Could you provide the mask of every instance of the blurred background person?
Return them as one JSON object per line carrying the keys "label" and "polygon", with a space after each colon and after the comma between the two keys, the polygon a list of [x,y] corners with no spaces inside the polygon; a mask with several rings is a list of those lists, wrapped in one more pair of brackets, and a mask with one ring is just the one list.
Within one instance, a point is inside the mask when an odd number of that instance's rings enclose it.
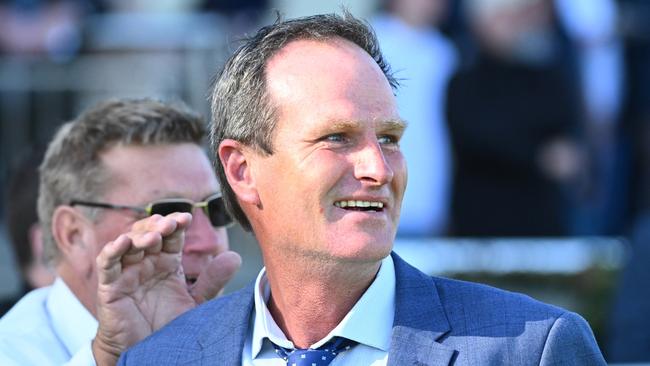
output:
{"label": "blurred background person", "polygon": [[0,3],[0,52],[8,54],[28,56],[28,57],[41,56],[56,62],[68,61],[76,55],[81,46],[81,32],[84,13],[90,2],[74,0],[57,0],[53,1],[31,0],[5,0]]}
{"label": "blurred background person", "polygon": [[[150,97],[167,100],[182,100],[203,115],[210,114],[205,95],[213,72],[228,55],[238,37],[252,27],[257,27],[262,17],[271,18],[267,0],[251,0],[243,1],[221,0],[165,1],[75,0],[39,1],[7,0],[0,2],[0,39],[0,77],[0,191],[5,192],[11,174],[10,158],[27,145],[48,143],[60,124],[75,117],[86,108],[108,98],[123,97],[137,98]],[[2,297],[19,296],[22,291],[18,286],[8,242],[3,236],[0,240],[1,252],[9,255],[0,255],[0,291]],[[233,227],[233,241],[242,246],[238,250],[250,257],[243,266],[252,266],[250,273],[257,273],[262,266],[254,239]],[[231,282],[231,289],[239,288],[249,281],[243,270],[241,276]],[[73,37],[53,37],[56,28],[72,30]],[[54,54],[45,47],[48,39],[58,45]],[[7,226],[1,217],[0,232]],[[27,38],[41,40],[28,42]]]}
{"label": "blurred background person", "polygon": [[39,180],[38,169],[45,150],[41,147],[32,149],[17,163],[9,182],[6,198],[7,203],[6,208],[7,225],[11,244],[16,257],[16,262],[19,268],[21,276],[20,292],[16,297],[3,301],[0,305],[0,317],[13,306],[13,304],[25,294],[33,289],[50,285],[55,280],[51,269],[44,262],[43,253],[42,230],[38,222],[36,207]]}
{"label": "blurred background person", "polygon": [[456,74],[451,81],[447,96],[447,115],[455,162],[452,199],[452,233],[457,236],[561,236],[569,233],[569,201],[563,192],[563,186],[572,184],[583,164],[578,143],[580,129],[575,96],[567,86],[568,82],[559,64],[550,3],[544,0],[469,0],[464,3],[465,16],[477,46],[477,53],[473,64]]}
{"label": "blurred background person", "polygon": [[[53,285],[27,292],[0,320],[0,365],[47,365],[100,363],[106,350],[95,346],[103,341],[118,350],[122,350],[140,340],[186,310],[218,294],[239,267],[240,256],[230,251],[226,227],[231,221],[222,204],[219,184],[202,145],[206,136],[204,119],[180,104],[172,105],[148,99],[110,100],[91,108],[61,127],[48,147],[40,167],[37,211],[42,230],[44,258],[57,275]],[[169,215],[179,211],[192,213],[192,217],[184,223],[181,245],[149,262],[148,270],[173,283],[178,291],[172,296],[163,296],[164,311],[157,304],[161,299],[144,296],[140,290],[154,282],[135,275],[127,260],[123,260],[126,286],[131,299],[137,298],[137,305],[128,306],[111,295],[96,268],[102,264],[98,257],[108,243],[118,241],[122,233],[133,239],[147,231],[141,220],[152,215],[150,222],[170,222]],[[164,261],[180,263],[183,271],[169,275]],[[106,298],[116,300],[99,311],[97,303]],[[158,250],[169,238],[163,234]]]}
{"label": "blurred background person", "polygon": [[448,82],[457,65],[457,52],[452,42],[436,28],[447,15],[448,0],[390,0],[385,2],[383,11],[371,20],[381,45],[382,51],[400,83],[400,88],[397,93],[397,101],[401,116],[409,123],[408,131],[400,142],[401,148],[410,165],[409,181],[405,195],[398,235],[405,236],[436,236],[445,234],[447,225],[452,164],[447,127],[444,117],[444,98]]}
{"label": "blurred background person", "polygon": [[629,207],[627,220],[630,243],[629,251],[622,274],[619,279],[610,315],[607,342],[603,348],[607,353],[609,362],[650,362],[650,309],[650,229],[650,21],[650,2],[643,0],[619,0],[619,11],[621,19],[618,29],[623,40],[625,53],[626,93],[622,110],[622,146],[628,148],[630,177]]}
{"label": "blurred background person", "polygon": [[554,0],[558,22],[566,38],[567,43],[563,49],[565,62],[572,71],[572,83],[577,84],[579,114],[584,130],[584,145],[589,157],[588,165],[588,182],[580,189],[573,189],[575,210],[572,216],[571,233],[575,235],[610,235],[621,232],[624,228],[625,209],[627,209],[628,177],[629,169],[624,160],[630,157],[625,147],[621,145],[621,112],[623,104],[625,80],[623,50],[623,44],[617,33],[618,21],[618,9],[614,0]]}
{"label": "blurred background person", "polygon": [[630,159],[631,183],[630,206],[628,219],[632,222],[632,226],[643,226],[650,225],[650,169],[650,20],[650,3],[643,0],[619,0],[621,19],[619,28],[625,45],[625,57],[626,85],[622,116],[623,143],[629,145]]}

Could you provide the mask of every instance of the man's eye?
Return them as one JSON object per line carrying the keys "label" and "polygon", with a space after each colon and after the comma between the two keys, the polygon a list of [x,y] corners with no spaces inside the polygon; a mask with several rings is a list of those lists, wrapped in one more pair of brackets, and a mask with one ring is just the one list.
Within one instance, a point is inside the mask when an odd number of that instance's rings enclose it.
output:
{"label": "man's eye", "polygon": [[378,137],[378,142],[383,145],[397,144],[399,140],[399,138],[395,136],[391,135],[383,135]]}
{"label": "man's eye", "polygon": [[324,136],[322,139],[323,141],[332,142],[337,142],[337,143],[341,142],[345,142],[345,137],[343,134],[337,133],[336,134],[332,134]]}

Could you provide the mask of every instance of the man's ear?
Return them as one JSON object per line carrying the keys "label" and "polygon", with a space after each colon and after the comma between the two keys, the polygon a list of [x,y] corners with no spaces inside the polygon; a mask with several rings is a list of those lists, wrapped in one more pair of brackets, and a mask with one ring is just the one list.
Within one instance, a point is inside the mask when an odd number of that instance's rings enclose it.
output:
{"label": "man's ear", "polygon": [[237,141],[230,139],[225,139],[220,144],[218,150],[218,156],[224,169],[228,183],[240,201],[257,206],[261,203],[249,160],[252,156],[255,153]]}
{"label": "man's ear", "polygon": [[69,206],[58,206],[53,213],[51,229],[62,259],[66,258],[75,259],[89,248],[84,242],[84,230],[87,230],[87,226],[88,220],[80,212]]}

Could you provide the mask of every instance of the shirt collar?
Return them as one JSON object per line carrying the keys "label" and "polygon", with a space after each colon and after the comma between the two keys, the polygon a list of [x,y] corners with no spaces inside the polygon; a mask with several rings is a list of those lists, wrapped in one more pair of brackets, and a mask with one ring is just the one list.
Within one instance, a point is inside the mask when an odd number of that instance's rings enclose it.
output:
{"label": "shirt collar", "polygon": [[[365,345],[388,352],[390,345],[395,306],[395,272],[392,257],[389,255],[383,260],[375,280],[340,323],[324,338],[310,347],[317,348],[336,336],[344,337]],[[266,304],[270,296],[270,288],[264,267],[257,277],[254,290],[255,306],[252,337],[252,359],[256,358],[262,348],[264,340],[267,338],[277,345],[286,348],[294,348],[293,343],[288,340],[271,315]]]}
{"label": "shirt collar", "polygon": [[68,351],[70,355],[74,354],[82,347],[95,337],[98,325],[98,322],[86,308],[80,302],[61,278],[57,278],[52,286],[46,302],[46,307],[48,312],[55,332]]}

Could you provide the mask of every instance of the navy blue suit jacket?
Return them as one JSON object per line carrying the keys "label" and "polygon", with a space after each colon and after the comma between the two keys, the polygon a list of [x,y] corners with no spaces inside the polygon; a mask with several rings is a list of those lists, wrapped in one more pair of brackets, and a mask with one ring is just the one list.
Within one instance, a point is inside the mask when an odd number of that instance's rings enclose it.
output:
{"label": "navy blue suit jacket", "polygon": [[[393,252],[396,277],[396,308],[388,365],[606,365],[604,360],[586,321],[577,314],[536,301],[527,296],[500,290],[484,285],[428,276],[408,264]],[[241,365],[244,342],[248,334],[249,322],[254,305],[252,285],[237,292],[208,302],[184,314],[123,354],[119,361],[119,365]]]}

